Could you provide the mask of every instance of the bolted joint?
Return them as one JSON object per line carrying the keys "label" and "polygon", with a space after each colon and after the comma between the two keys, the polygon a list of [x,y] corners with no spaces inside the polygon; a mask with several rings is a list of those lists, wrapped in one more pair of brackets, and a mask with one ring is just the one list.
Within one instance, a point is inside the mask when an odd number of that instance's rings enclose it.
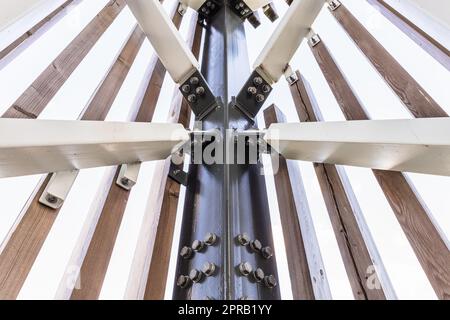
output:
{"label": "bolted joint", "polygon": [[275,277],[276,276],[271,275],[264,277],[264,282],[265,286],[271,289],[277,286],[277,281]]}
{"label": "bolted joint", "polygon": [[271,84],[267,82],[259,71],[255,70],[250,76],[236,97],[233,102],[235,106],[247,116],[251,119],[254,119],[264,104],[270,94],[272,90]]}
{"label": "bolted joint", "polygon": [[247,17],[247,21],[256,29],[257,28],[261,25],[261,23],[259,15],[257,11],[255,11]]}
{"label": "bolted joint", "polygon": [[329,0],[329,2],[328,0],[329,8],[332,12],[333,11],[337,9],[341,6],[341,2],[337,0]]}
{"label": "bolted joint", "polygon": [[267,18],[272,22],[276,21],[279,17],[279,16],[275,7],[273,3],[270,3],[263,7],[263,11]]}
{"label": "bolted joint", "polygon": [[238,268],[241,275],[246,277],[252,273],[253,269],[250,263],[248,262],[243,262],[239,264]]}
{"label": "bolted joint", "polygon": [[308,40],[309,43],[311,47],[315,47],[317,45],[321,42],[321,39],[319,35],[314,33],[312,34],[311,34]]}
{"label": "bolted joint", "polygon": [[208,85],[206,81],[202,75],[199,70],[195,70],[193,74],[185,81],[180,85],[179,89],[183,96],[198,119],[200,120],[210,112],[216,107],[218,103],[214,95]]}
{"label": "bolted joint", "polygon": [[269,258],[273,257],[273,251],[271,247],[267,246],[261,249],[261,255],[266,259],[271,259]]}

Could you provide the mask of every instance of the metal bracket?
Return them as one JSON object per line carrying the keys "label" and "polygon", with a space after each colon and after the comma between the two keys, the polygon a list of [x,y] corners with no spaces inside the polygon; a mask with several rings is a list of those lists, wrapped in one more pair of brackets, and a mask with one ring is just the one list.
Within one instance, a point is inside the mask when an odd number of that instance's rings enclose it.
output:
{"label": "metal bracket", "polygon": [[251,119],[254,119],[264,104],[267,98],[270,94],[272,90],[271,86],[265,79],[258,70],[254,70],[241,90],[233,103],[245,114]]}
{"label": "metal bracket", "polygon": [[297,82],[299,79],[296,72],[293,71],[290,65],[287,65],[287,66],[284,72],[285,77],[287,81],[290,86]]}
{"label": "metal bracket", "polygon": [[329,8],[332,12],[333,11],[340,7],[341,6],[341,2],[337,0],[330,0],[329,2],[328,0]]}
{"label": "metal bracket", "polygon": [[269,3],[263,7],[263,12],[270,21],[272,22],[276,21],[279,17],[275,6],[273,3]]}
{"label": "metal bracket", "polygon": [[321,42],[321,39],[319,35],[312,32],[308,37],[308,41],[311,46],[314,47]]}
{"label": "metal bracket", "polygon": [[247,21],[256,29],[257,28],[261,25],[261,21],[259,15],[257,11],[255,11],[247,17]]}
{"label": "metal bracket", "polygon": [[234,13],[244,20],[250,16],[253,12],[249,6],[244,2],[246,1],[238,0],[231,0],[228,2],[230,7]]}
{"label": "metal bracket", "polygon": [[199,19],[201,21],[206,20],[210,18],[216,14],[221,7],[222,5],[219,1],[215,0],[207,0],[209,1],[205,1],[203,5],[198,9]]}
{"label": "metal bracket", "polygon": [[188,173],[187,173],[181,169],[180,168],[178,165],[174,165],[172,162],[169,171],[169,177],[173,180],[182,185],[187,186],[188,177]]}
{"label": "metal bracket", "polygon": [[187,11],[187,7],[188,8],[186,4],[180,2],[178,8],[178,10],[177,10],[179,14],[183,16]]}
{"label": "metal bracket", "polygon": [[126,190],[131,190],[132,187],[136,184],[141,165],[141,163],[135,163],[133,164],[122,164],[116,181],[116,184],[120,187]]}
{"label": "metal bracket", "polygon": [[71,171],[65,171],[61,172],[53,173],[39,200],[40,203],[50,208],[57,209],[61,207],[69,192],[78,174],[79,170],[75,170]]}

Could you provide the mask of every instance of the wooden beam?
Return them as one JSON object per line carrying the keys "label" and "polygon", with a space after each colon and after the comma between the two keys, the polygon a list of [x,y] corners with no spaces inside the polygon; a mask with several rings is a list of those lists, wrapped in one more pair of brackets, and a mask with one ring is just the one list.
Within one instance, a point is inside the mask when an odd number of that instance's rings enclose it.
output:
{"label": "wooden beam", "polygon": [[[51,175],[48,175],[46,179],[33,199],[22,219],[14,231],[0,256],[0,299],[15,299],[19,292],[58,214],[59,210],[53,210],[39,203],[39,199],[47,184]],[[82,120],[104,120],[124,79],[130,68],[144,39],[144,35],[137,26],[94,97],[89,105],[82,116]],[[103,97],[104,99],[100,99],[97,97]]]}
{"label": "wooden beam", "polygon": [[[302,234],[298,217],[297,210],[291,185],[287,162],[283,155],[273,155],[279,159],[273,161],[273,168],[276,172],[274,178],[281,222],[283,233],[292,290],[294,300],[314,300],[315,297]],[[267,127],[273,123],[286,122],[285,116],[282,113],[274,104],[264,111],[265,122]],[[274,162],[278,160],[278,166]]]}
{"label": "wooden beam", "polygon": [[[323,164],[314,163],[314,166],[338,244],[355,298],[359,300],[372,299],[385,299],[383,289],[373,290],[367,287],[366,281],[368,268],[373,265],[372,259],[364,240],[363,235],[359,227],[355,212],[347,193],[338,171],[335,165]],[[290,86],[291,93],[301,122],[315,122],[321,120],[314,107],[309,93],[307,89],[302,75],[297,70],[297,76],[299,80]]]}
{"label": "wooden beam", "polygon": [[[373,170],[375,176],[379,183],[414,251],[438,297],[442,299],[448,299],[450,295],[450,253],[444,241],[430,218],[427,211],[415,193],[405,176],[400,172]],[[362,120],[369,119],[363,107],[359,102],[323,41],[311,48],[311,49],[335,97],[347,120]],[[427,115],[436,117],[442,112],[434,108],[435,113],[423,109],[421,105],[415,109],[422,115],[425,111]]]}
{"label": "wooden beam", "polygon": [[36,118],[55,95],[79,64],[86,56],[103,33],[112,23],[125,6],[125,0],[111,0],[102,10],[64,50],[59,55],[30,86],[25,91],[4,114],[3,117],[8,118]]}
{"label": "wooden beam", "polygon": [[392,23],[418,45],[432,56],[437,61],[448,70],[450,71],[450,51],[444,46],[416,25],[414,23],[391,6],[385,0],[366,0],[372,5]]}
{"label": "wooden beam", "polygon": [[68,0],[62,4],[54,10],[30,29],[23,34],[15,40],[0,52],[0,61],[14,50],[26,40],[32,36],[42,27],[56,16],[72,3],[75,0]]}
{"label": "wooden beam", "polygon": [[[74,289],[71,296],[72,300],[98,299],[101,290],[116,239],[130,193],[116,184],[116,180],[120,170],[119,167],[111,184],[105,204],[99,218],[85,257],[82,264],[80,272],[80,279],[82,279],[82,285],[80,289]],[[137,115],[134,121],[141,122],[150,122],[153,116],[164,79],[166,71],[159,59],[154,69],[142,101]],[[181,24],[182,18],[176,10],[174,10],[172,20],[178,29]]]}
{"label": "wooden beam", "polygon": [[350,37],[372,64],[386,82],[397,95],[402,102],[415,117],[444,117],[448,116],[444,110],[437,103],[394,58],[363,26],[350,12],[342,3],[337,9],[331,11],[333,15]]}
{"label": "wooden beam", "polygon": [[[179,197],[181,187],[179,183],[165,176],[165,185],[160,186],[164,189],[160,214],[153,249],[151,263],[148,272],[144,295],[144,300],[163,300],[165,293],[172,247]],[[175,121],[182,124],[186,127],[189,126],[191,111],[185,100],[179,101],[182,98],[177,91],[178,100],[175,96],[175,103],[170,114],[176,117],[171,117],[171,121]],[[194,32],[192,32],[193,37],[192,42],[192,52],[197,59],[199,58],[203,29],[197,22]],[[176,166],[175,164],[171,164],[171,170],[176,169],[183,170],[183,165]]]}

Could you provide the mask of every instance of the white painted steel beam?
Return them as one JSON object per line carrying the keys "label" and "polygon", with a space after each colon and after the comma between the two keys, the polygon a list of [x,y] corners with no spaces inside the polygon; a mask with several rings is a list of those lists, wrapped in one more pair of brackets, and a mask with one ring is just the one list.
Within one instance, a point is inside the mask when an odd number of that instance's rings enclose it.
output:
{"label": "white painted steel beam", "polygon": [[413,172],[440,175],[450,175],[450,118],[428,118],[426,119],[391,120],[376,120],[333,122],[274,124],[269,127],[264,138],[275,149],[289,159],[364,167],[386,170]]}
{"label": "white painted steel beam", "polygon": [[255,62],[254,69],[259,70],[261,75],[265,76],[267,82],[271,84],[276,83],[284,73],[284,71],[302,42],[307,35],[313,23],[323,7],[325,0],[297,0],[293,2],[275,30],[268,42]]}
{"label": "white painted steel beam", "polygon": [[246,0],[244,1],[247,5],[252,11],[256,11],[266,5],[272,2],[272,0]]}
{"label": "white painted steel beam", "polygon": [[199,68],[198,62],[174,25],[166,13],[158,0],[127,0],[127,3],[142,29],[151,43],[159,58],[174,81],[179,84],[183,83],[191,75]]}
{"label": "white painted steel beam", "polygon": [[168,124],[146,123],[87,121],[32,120],[16,119],[0,119],[0,177],[7,177],[52,172],[67,171],[86,168],[115,165],[164,159],[189,139],[189,133],[179,124]]}

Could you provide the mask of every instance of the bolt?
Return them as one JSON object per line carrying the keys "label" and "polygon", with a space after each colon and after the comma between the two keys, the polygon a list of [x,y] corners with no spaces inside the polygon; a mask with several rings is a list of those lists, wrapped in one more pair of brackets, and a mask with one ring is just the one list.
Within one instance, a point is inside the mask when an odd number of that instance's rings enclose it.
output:
{"label": "bolt", "polygon": [[241,234],[240,233],[237,237],[237,240],[240,245],[245,246],[249,244],[250,240],[249,236],[245,233]]}
{"label": "bolt", "polygon": [[214,10],[216,8],[214,4],[211,4],[210,8],[212,9],[210,10]]}
{"label": "bolt", "polygon": [[206,10],[205,14],[208,15],[210,14],[210,10]]}
{"label": "bolt", "polygon": [[202,270],[204,274],[208,277],[213,275],[216,269],[216,265],[214,263],[210,262],[206,262],[203,266]]}
{"label": "bolt", "polygon": [[241,8],[244,7],[244,3],[242,2],[240,2],[239,5]]}
{"label": "bolt", "polygon": [[262,256],[266,259],[270,259],[273,255],[273,251],[271,247],[267,246],[263,248],[262,247],[261,252]]}
{"label": "bolt", "polygon": [[264,101],[265,100],[265,96],[262,94],[257,94],[256,97],[256,101],[259,103]]}
{"label": "bolt", "polygon": [[205,88],[201,86],[199,87],[197,87],[196,90],[196,94],[201,96],[205,94]]}
{"label": "bolt", "polygon": [[211,246],[215,244],[217,240],[217,235],[214,233],[207,233],[205,237],[204,242],[207,246]]}
{"label": "bolt", "polygon": [[182,86],[182,91],[185,93],[189,93],[191,89],[189,85],[187,84],[186,84]]}
{"label": "bolt", "polygon": [[209,0],[206,4],[206,6],[210,7],[211,6],[211,2]]}
{"label": "bolt", "polygon": [[196,102],[197,98],[195,94],[190,94],[192,95],[189,95],[187,99],[188,99],[188,102],[192,103]]}
{"label": "bolt", "polygon": [[249,87],[248,86],[247,92],[252,95],[255,95],[257,92],[257,88],[253,86]]}
{"label": "bolt", "polygon": [[201,281],[202,277],[202,272],[196,269],[192,269],[189,274],[189,278],[195,283]]}
{"label": "bolt", "polygon": [[245,13],[245,10],[241,10],[240,13],[242,16],[245,15],[246,11]]}
{"label": "bolt", "polygon": [[201,251],[204,247],[204,243],[202,241],[198,240],[194,240],[191,247],[192,247],[193,250],[198,252]]}
{"label": "bolt", "polygon": [[250,243],[250,247],[253,251],[258,252],[261,250],[262,246],[262,245],[260,241],[256,239],[256,240],[251,241]]}
{"label": "bolt", "polygon": [[201,10],[204,14],[206,10],[206,9],[204,6]]}
{"label": "bolt", "polygon": [[190,279],[189,277],[184,275],[180,275],[177,280],[177,286],[178,286],[182,288],[186,288],[188,287],[190,283]]}
{"label": "bolt", "polygon": [[121,182],[124,186],[128,186],[130,182],[128,178],[124,177],[122,179],[121,177]]}
{"label": "bolt", "polygon": [[264,93],[269,93],[270,89],[270,86],[268,85],[263,85],[262,90]]}
{"label": "bolt", "polygon": [[239,264],[239,270],[242,276],[248,276],[252,271],[252,267],[250,263],[248,262],[243,262]]}
{"label": "bolt", "polygon": [[264,278],[264,282],[267,287],[272,289],[273,288],[277,286],[277,282],[276,278],[272,275],[269,275]]}
{"label": "bolt", "polygon": [[197,77],[192,77],[190,80],[190,84],[193,85],[198,85],[199,81],[199,78]]}
{"label": "bolt", "polygon": [[192,257],[193,252],[192,248],[188,247],[189,246],[184,246],[180,251],[180,256],[185,259],[188,259]]}
{"label": "bolt", "polygon": [[256,77],[253,79],[253,83],[257,86],[261,85],[263,83],[263,79],[260,77]]}
{"label": "bolt", "polygon": [[46,199],[49,203],[54,204],[57,202],[57,198],[54,196],[50,194],[47,194],[46,197]]}
{"label": "bolt", "polygon": [[253,273],[253,274],[255,281],[259,283],[259,282],[263,281],[265,277],[265,273],[264,272],[261,268],[257,268]]}

